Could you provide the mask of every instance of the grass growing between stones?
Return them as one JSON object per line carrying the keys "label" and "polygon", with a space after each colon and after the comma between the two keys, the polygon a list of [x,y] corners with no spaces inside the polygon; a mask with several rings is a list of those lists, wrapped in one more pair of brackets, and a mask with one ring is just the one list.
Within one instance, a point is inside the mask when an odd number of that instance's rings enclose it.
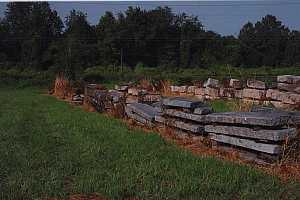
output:
{"label": "grass growing between stones", "polygon": [[99,193],[109,198],[116,199],[124,199],[132,197],[139,199],[291,199],[300,199],[300,184],[291,182],[283,184],[278,179],[246,166],[242,166],[211,158],[200,158],[171,144],[164,141],[155,133],[146,134],[138,130],[129,130],[126,125],[118,120],[96,113],[88,113],[46,95],[40,95],[41,91],[36,89],[0,89],[0,199],[38,199],[52,197],[61,198],[70,194],[79,193],[84,194]]}

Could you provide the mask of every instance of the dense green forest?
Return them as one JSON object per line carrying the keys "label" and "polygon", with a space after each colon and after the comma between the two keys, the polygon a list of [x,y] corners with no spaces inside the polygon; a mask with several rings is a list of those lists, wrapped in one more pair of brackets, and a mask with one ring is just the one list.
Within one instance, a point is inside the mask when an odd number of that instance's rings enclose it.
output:
{"label": "dense green forest", "polygon": [[241,29],[238,37],[221,35],[212,31],[206,30],[199,18],[183,13],[175,15],[169,7],[158,7],[152,10],[144,10],[138,7],[129,7],[125,12],[115,15],[108,11],[100,19],[97,25],[91,25],[87,20],[87,15],[79,11],[72,10],[63,22],[55,10],[51,9],[47,2],[12,2],[7,4],[7,9],[4,17],[0,21],[0,67],[5,68],[44,70],[63,71],[61,70],[79,71],[94,66],[114,67],[119,66],[130,68],[137,66],[173,68],[207,68],[217,65],[228,65],[240,67],[279,66],[300,66],[300,32],[288,28],[274,16],[268,15],[254,24],[250,22],[246,23]]}

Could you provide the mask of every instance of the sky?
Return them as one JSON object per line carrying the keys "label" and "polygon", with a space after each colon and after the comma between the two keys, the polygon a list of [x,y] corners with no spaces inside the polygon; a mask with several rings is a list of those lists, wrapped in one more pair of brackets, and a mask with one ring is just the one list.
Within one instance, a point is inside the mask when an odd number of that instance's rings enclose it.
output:
{"label": "sky", "polygon": [[[239,1],[162,1],[135,1],[127,2],[129,1],[97,2],[89,2],[85,1],[77,2],[50,2],[51,8],[57,10],[59,15],[63,20],[68,15],[69,11],[73,9],[82,11],[88,15],[88,21],[92,24],[97,24],[101,16],[107,11],[112,11],[113,13],[124,12],[128,6],[138,6],[144,9],[152,9],[158,6],[168,6],[176,13],[180,13],[184,12],[190,15],[197,16],[204,26],[206,30],[211,30],[224,35],[233,35],[237,36],[242,26],[249,21],[254,23],[259,20],[264,16],[268,14],[274,15],[288,27],[293,30],[300,30],[300,1],[290,0],[273,1],[269,0],[251,1],[241,0]],[[0,2],[0,17],[3,17],[6,9],[6,2]]]}

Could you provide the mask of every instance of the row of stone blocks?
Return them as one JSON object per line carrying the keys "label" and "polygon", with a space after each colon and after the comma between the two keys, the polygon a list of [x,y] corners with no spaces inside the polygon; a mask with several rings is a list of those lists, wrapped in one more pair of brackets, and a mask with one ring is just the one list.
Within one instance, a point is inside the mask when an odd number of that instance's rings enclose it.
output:
{"label": "row of stone blocks", "polygon": [[225,144],[233,146],[260,156],[278,158],[283,152],[285,141],[295,138],[297,134],[296,125],[300,123],[300,113],[294,113],[270,110],[258,110],[251,112],[238,112],[212,113],[212,109],[202,102],[179,97],[164,98],[160,105],[156,104],[153,106],[139,103],[129,104],[126,107],[126,112],[128,116],[145,125],[153,127],[158,123],[194,134],[208,137],[213,141],[219,144]]}
{"label": "row of stone blocks", "polygon": [[182,95],[195,96],[201,99],[209,99],[230,98],[249,99],[259,101],[267,101],[277,107],[284,106],[284,104],[294,105],[296,106],[300,105],[300,76],[283,75],[277,77],[277,83],[272,85],[268,88],[264,82],[257,80],[248,80],[245,88],[244,89],[240,80],[234,79],[230,79],[228,86],[222,86],[218,80],[213,79],[209,78],[204,84],[203,87],[191,86],[171,86],[170,91],[177,95]]}

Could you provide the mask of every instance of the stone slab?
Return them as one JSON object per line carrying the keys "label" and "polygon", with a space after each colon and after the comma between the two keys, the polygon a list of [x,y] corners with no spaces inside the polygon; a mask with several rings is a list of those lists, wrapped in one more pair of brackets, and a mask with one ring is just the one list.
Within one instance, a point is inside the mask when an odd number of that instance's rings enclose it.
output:
{"label": "stone slab", "polygon": [[277,76],[277,82],[283,83],[296,84],[300,84],[300,76],[288,75],[284,75],[280,76]]}
{"label": "stone slab", "polygon": [[233,145],[246,148],[249,149],[255,150],[261,152],[272,154],[279,154],[282,152],[282,148],[280,145],[274,144],[269,144],[256,142],[252,140],[246,139],[242,139],[240,138],[223,135],[213,134],[214,133],[209,133],[210,138],[215,141]]}
{"label": "stone slab", "polygon": [[294,138],[297,134],[296,129],[294,128],[290,128],[274,130],[264,129],[256,129],[244,127],[231,126],[215,125],[205,125],[205,131],[207,132],[220,134],[227,135],[237,136],[249,138],[262,140],[277,141],[282,141],[288,138]]}
{"label": "stone slab", "polygon": [[182,93],[186,93],[187,91],[187,86],[180,86],[179,88],[179,92]]}
{"label": "stone slab", "polygon": [[131,103],[133,104],[128,104],[126,107],[131,110],[132,110],[133,113],[137,113],[140,116],[150,121],[154,121],[155,116],[160,114],[155,108],[149,105],[140,103]]}
{"label": "stone slab", "polygon": [[206,122],[209,123],[215,123],[236,124],[248,125],[267,126],[275,126],[273,127],[287,125],[288,119],[289,121],[289,116],[283,115],[279,113],[271,113],[251,112],[224,112],[222,113],[214,113],[206,115]]}
{"label": "stone slab", "polygon": [[205,88],[196,88],[195,91],[195,95],[199,95],[204,96],[205,94]]}
{"label": "stone slab", "polygon": [[242,84],[240,80],[236,79],[230,79],[229,83],[229,87],[236,89],[241,89],[242,88]]}
{"label": "stone slab", "polygon": [[244,89],[243,90],[243,98],[246,98],[260,100],[265,100],[266,98],[266,92],[265,90],[261,90],[255,89],[246,88]]}
{"label": "stone slab", "polygon": [[138,96],[134,96],[130,95],[126,97],[126,104],[138,103],[139,101],[139,97]]}
{"label": "stone slab", "polygon": [[289,92],[284,92],[277,90],[273,89],[269,89],[268,91],[267,89],[266,97],[269,99],[280,101],[284,103],[295,105],[299,105],[300,103],[300,94],[293,93]]}
{"label": "stone slab", "polygon": [[215,99],[219,98],[219,89],[215,88],[211,88],[207,87],[206,89],[205,87],[205,95],[210,97],[210,99]]}
{"label": "stone slab", "polygon": [[170,86],[171,88],[171,92],[173,92],[174,93],[179,92],[180,88],[179,86]]}
{"label": "stone slab", "polygon": [[182,108],[195,109],[193,108],[201,107],[203,104],[203,102],[198,100],[184,98],[182,97],[168,97],[170,98],[166,98],[162,99],[162,102],[163,106],[177,107]]}
{"label": "stone slab", "polygon": [[129,86],[127,85],[115,85],[114,89],[115,87],[115,90],[122,91],[127,91],[127,90]]}
{"label": "stone slab", "polygon": [[211,111],[213,111],[211,107],[207,106],[203,107],[195,108],[193,113],[199,115],[205,115],[211,113],[213,112]]}
{"label": "stone slab", "polygon": [[243,90],[237,90],[237,88],[234,92],[234,96],[235,98],[239,98],[242,99],[243,97]]}
{"label": "stone slab", "polygon": [[144,96],[143,95],[142,100],[144,102],[159,102],[161,100],[161,96],[157,94],[148,94]]}
{"label": "stone slab", "polygon": [[143,124],[148,126],[153,127],[153,123],[150,121],[142,117],[137,114],[132,112],[132,110],[127,107],[125,107],[125,112],[129,118],[134,119],[134,120],[139,122]]}
{"label": "stone slab", "polygon": [[175,117],[189,120],[202,123],[205,123],[206,119],[205,115],[201,115],[189,113],[184,112],[175,110],[173,109],[164,109],[164,114],[172,117]]}
{"label": "stone slab", "polygon": [[220,97],[233,98],[235,97],[235,89],[233,88],[220,88],[220,89],[219,93]]}
{"label": "stone slab", "polygon": [[155,119],[156,122],[162,123],[166,125],[166,126],[175,127],[184,130],[189,131],[195,133],[200,133],[198,134],[204,133],[204,126],[202,125],[190,123],[180,121],[180,120],[171,119],[167,119],[163,117],[159,116],[156,116]]}
{"label": "stone slab", "polygon": [[264,90],[266,89],[266,85],[265,82],[257,80],[247,80],[247,87],[255,89],[259,89]]}
{"label": "stone slab", "polygon": [[208,79],[204,84],[205,89],[206,87],[213,88],[219,88],[220,86],[219,80],[211,78],[208,78]]}
{"label": "stone slab", "polygon": [[287,91],[290,92],[300,93],[300,83],[298,84],[292,84],[282,83],[278,83],[277,86],[278,89],[281,90]]}
{"label": "stone slab", "polygon": [[196,86],[190,86],[188,87],[187,88],[187,93],[192,94],[196,93],[195,92]]}

